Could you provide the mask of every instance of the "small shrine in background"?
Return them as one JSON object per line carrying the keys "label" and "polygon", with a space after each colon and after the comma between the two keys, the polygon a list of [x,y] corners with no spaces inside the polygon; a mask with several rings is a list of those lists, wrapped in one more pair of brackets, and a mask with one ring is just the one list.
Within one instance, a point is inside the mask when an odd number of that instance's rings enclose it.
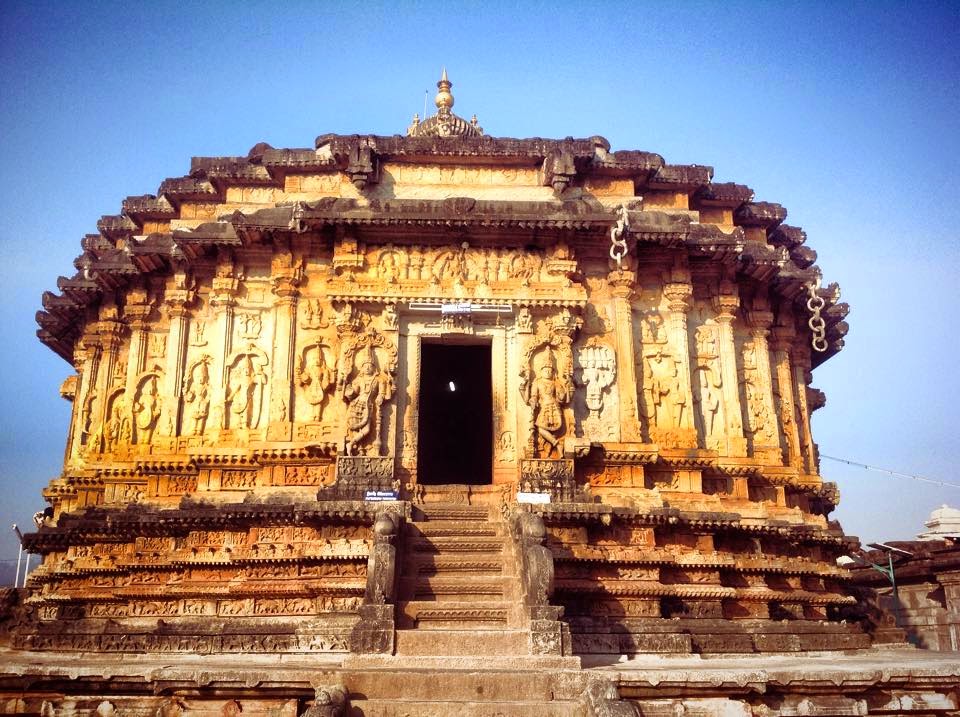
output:
{"label": "small shrine in background", "polygon": [[[842,349],[847,309],[835,284],[823,284],[804,230],[785,223],[786,210],[739,184],[713,182],[709,166],[670,164],[652,151],[614,150],[605,138],[495,138],[453,112],[452,84],[444,71],[433,117],[415,117],[405,136],[321,134],[312,148],[280,149],[259,143],[243,156],[193,158],[188,175],[163,180],[156,195],[130,197],[83,239],[75,271],[42,297],[39,338],[72,366],[60,393],[74,404],[63,470],[43,492],[50,508],[25,545],[43,558],[24,589],[10,594],[1,625],[0,713],[56,715],[314,715],[957,714],[956,663],[938,662],[889,674],[868,664],[904,658],[873,652],[846,571],[835,560],[856,546],[829,517],[838,500],[837,487],[821,478],[810,417],[825,401],[810,372]],[[650,656],[673,656],[673,678],[642,668]],[[806,668],[777,673],[770,659],[804,655]],[[710,677],[694,661],[708,657],[726,677]]]}

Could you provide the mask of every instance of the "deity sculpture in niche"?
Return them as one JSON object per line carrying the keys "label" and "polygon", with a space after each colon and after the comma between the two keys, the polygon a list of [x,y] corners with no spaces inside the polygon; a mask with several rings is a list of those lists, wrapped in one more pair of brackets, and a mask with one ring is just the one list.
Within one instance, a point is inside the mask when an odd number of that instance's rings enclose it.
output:
{"label": "deity sculpture in niche", "polygon": [[305,347],[300,356],[297,374],[297,383],[303,390],[303,394],[307,402],[311,407],[311,421],[318,422],[322,421],[323,409],[327,394],[335,379],[333,371],[328,364],[324,354],[323,345],[318,341]]}
{"label": "deity sculpture in niche", "polygon": [[561,438],[564,432],[564,408],[574,395],[572,348],[573,333],[582,325],[582,319],[573,316],[565,306],[557,315],[540,323],[536,335],[528,346],[522,358],[520,377],[520,389],[522,398],[531,409],[530,430],[527,448],[532,457],[551,457],[562,458]]}
{"label": "deity sculpture in niche", "polygon": [[564,424],[562,406],[570,400],[572,392],[566,382],[556,378],[556,365],[552,350],[548,348],[543,353],[543,357],[535,369],[536,378],[530,379],[529,371],[523,378],[522,392],[525,401],[533,410],[533,425],[536,432],[536,444],[535,451],[539,457],[563,456],[559,448],[559,439]]}
{"label": "deity sculpture in niche", "polygon": [[114,451],[121,445],[129,445],[132,441],[132,430],[129,412],[125,397],[125,391],[121,389],[114,392],[110,399],[107,419],[104,425],[103,434],[103,451],[109,453]]}
{"label": "deity sculpture in niche", "polygon": [[227,428],[241,428],[256,429],[259,425],[263,402],[263,393],[268,378],[264,369],[268,360],[261,350],[252,346],[237,354],[231,364],[225,402],[228,409],[224,412],[225,421],[229,421]]}
{"label": "deity sculpture in niche", "polygon": [[[377,331],[371,328],[356,330],[365,323],[360,315],[351,313],[357,321],[340,324],[343,342],[336,387],[337,393],[346,404],[344,451],[346,455],[381,455],[380,427],[383,404],[391,399],[395,389],[393,377],[398,363],[396,347]],[[382,362],[378,357],[378,351],[386,357]]]}
{"label": "deity sculpture in niche", "polygon": [[162,410],[162,399],[159,393],[158,376],[154,373],[150,373],[141,379],[133,406],[134,423],[136,430],[136,444],[151,444]]}
{"label": "deity sculpture in niche", "polygon": [[183,392],[183,401],[189,408],[187,412],[188,417],[187,433],[194,436],[201,435],[205,430],[210,410],[211,387],[209,377],[209,367],[213,359],[208,355],[203,355],[192,364],[187,373],[187,379]]}
{"label": "deity sculpture in niche", "polygon": [[669,430],[679,428],[682,424],[683,412],[686,407],[686,399],[680,383],[680,375],[676,361],[672,355],[664,351],[663,347],[658,345],[646,355],[644,366],[644,384],[646,396],[647,416],[651,429],[656,428]]}
{"label": "deity sculpture in niche", "polygon": [[698,403],[703,423],[704,433],[706,437],[714,436],[719,426],[717,419],[720,409],[720,392],[721,384],[719,376],[710,364],[700,365],[696,368],[698,391],[693,400]]}

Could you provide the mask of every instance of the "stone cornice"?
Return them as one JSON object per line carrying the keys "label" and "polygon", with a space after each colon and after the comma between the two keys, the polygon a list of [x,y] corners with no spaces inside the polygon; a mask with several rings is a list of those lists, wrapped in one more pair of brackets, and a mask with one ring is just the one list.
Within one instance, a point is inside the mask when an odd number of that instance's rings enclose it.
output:
{"label": "stone cornice", "polygon": [[[711,182],[712,168],[698,165],[669,165],[658,154],[633,150],[613,151],[605,138],[525,139],[481,137],[418,137],[325,134],[318,137],[314,148],[278,149],[259,143],[246,156],[193,158],[189,175],[164,179],[155,195],[130,196],[123,203],[123,214],[101,217],[97,233],[84,238],[75,276],[58,278],[59,295],[47,294],[37,318],[39,338],[69,362],[84,318],[84,308],[143,274],[167,271],[173,262],[198,260],[217,250],[269,242],[276,233],[322,232],[325,227],[347,227],[385,237],[405,227],[444,236],[458,229],[491,236],[540,234],[545,243],[571,231],[591,241],[604,241],[616,213],[585,193],[581,186],[589,176],[633,179],[636,194],[659,191],[687,194],[695,205],[732,209],[735,227],[722,229],[677,214],[640,210],[640,195],[634,201],[627,233],[632,241],[676,248],[716,261],[734,262],[739,274],[770,284],[775,291],[800,306],[805,302],[804,288],[816,275],[815,252],[804,245],[806,236],[801,229],[782,224],[787,212],[778,204],[753,201],[753,191],[741,184]],[[229,187],[271,187],[283,191],[288,174],[344,174],[362,191],[379,181],[380,167],[387,162],[473,165],[479,167],[525,167],[539,170],[544,185],[553,185],[557,202],[509,202],[456,198],[436,200],[325,199],[281,205],[244,213],[229,204],[214,222],[177,224],[187,205],[225,205]],[[847,329],[835,284],[825,288],[828,351],[811,357],[815,366],[840,349]],[[745,239],[744,228],[761,235],[767,242]]]}

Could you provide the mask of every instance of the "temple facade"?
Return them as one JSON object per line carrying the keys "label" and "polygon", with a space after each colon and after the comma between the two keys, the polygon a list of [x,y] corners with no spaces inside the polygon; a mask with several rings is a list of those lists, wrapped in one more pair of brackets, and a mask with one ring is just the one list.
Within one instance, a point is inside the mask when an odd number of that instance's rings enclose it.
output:
{"label": "temple facade", "polygon": [[[605,138],[497,139],[452,112],[451,83],[443,73],[434,117],[414,120],[405,136],[321,135],[309,150],[254,146],[246,156],[194,158],[188,175],[163,181],[156,195],[129,197],[83,241],[75,272],[43,296],[39,338],[73,367],[60,392],[73,406],[63,471],[43,492],[50,506],[25,544],[43,559],[24,590],[10,596],[2,628],[10,667],[0,675],[0,712],[57,715],[397,714],[650,714],[707,699],[700,714],[863,714],[886,713],[868,693],[914,699],[930,714],[953,714],[958,705],[938,674],[896,683],[799,691],[770,683],[764,690],[651,692],[640,678],[591,668],[654,655],[702,656],[868,650],[871,636],[852,619],[856,600],[836,559],[856,543],[828,520],[839,494],[821,478],[810,416],[825,400],[811,384],[811,370],[842,348],[847,309],[835,284],[822,285],[814,251],[780,205],[757,201],[746,185],[713,183],[709,166],[671,164],[650,151],[613,151]],[[436,686],[450,698],[444,708],[402,678],[409,666],[436,670]],[[478,657],[497,677],[451,677],[445,668]],[[501,700],[477,707],[484,685]],[[78,676],[69,665],[90,661],[98,668]],[[804,699],[822,711],[796,711]]]}

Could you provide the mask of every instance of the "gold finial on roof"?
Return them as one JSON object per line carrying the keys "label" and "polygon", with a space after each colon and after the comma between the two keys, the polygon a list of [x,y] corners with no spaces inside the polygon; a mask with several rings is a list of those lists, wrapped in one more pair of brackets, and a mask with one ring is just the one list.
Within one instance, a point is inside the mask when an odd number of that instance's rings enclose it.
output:
{"label": "gold finial on roof", "polygon": [[442,75],[437,84],[439,91],[435,98],[435,103],[438,109],[438,114],[443,115],[448,115],[454,104],[454,98],[451,92],[452,83],[449,81],[445,67],[442,70]]}

